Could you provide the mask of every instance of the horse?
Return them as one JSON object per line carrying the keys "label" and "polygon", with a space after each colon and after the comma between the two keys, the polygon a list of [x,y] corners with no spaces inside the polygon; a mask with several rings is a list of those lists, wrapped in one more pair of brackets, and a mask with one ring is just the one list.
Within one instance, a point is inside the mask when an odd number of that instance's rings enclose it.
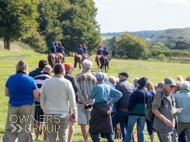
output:
{"label": "horse", "polygon": [[54,53],[50,53],[49,55],[48,53],[48,60],[49,64],[53,69],[54,64],[55,66],[56,61],[55,54]]}
{"label": "horse", "polygon": [[58,63],[63,63],[64,61],[64,57],[62,53],[58,53]]}
{"label": "horse", "polygon": [[[109,66],[109,62],[111,59],[111,55],[109,54],[106,56],[102,56],[100,59],[101,64],[100,68],[102,71],[103,66],[105,68],[105,72],[108,72]],[[107,66],[107,71],[106,69]]]}
{"label": "horse", "polygon": [[74,68],[76,71],[77,61],[79,64],[79,68],[81,72],[82,57],[82,55],[78,54],[76,54],[74,58],[75,64],[74,63]]}
{"label": "horse", "polygon": [[101,55],[96,55],[95,61],[96,61],[98,68],[98,69],[100,73],[100,69],[101,65],[100,58],[103,56]]}

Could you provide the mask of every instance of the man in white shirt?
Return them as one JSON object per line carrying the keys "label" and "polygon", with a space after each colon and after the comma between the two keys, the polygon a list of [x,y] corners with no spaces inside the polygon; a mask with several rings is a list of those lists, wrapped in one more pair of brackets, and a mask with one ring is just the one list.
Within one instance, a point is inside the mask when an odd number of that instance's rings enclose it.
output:
{"label": "man in white shirt", "polygon": [[55,65],[54,70],[55,75],[52,78],[46,79],[42,87],[40,99],[41,107],[45,113],[45,124],[46,122],[47,135],[50,142],[56,141],[57,133],[58,132],[60,142],[66,142],[67,140],[67,134],[66,136],[69,126],[69,117],[68,113],[69,109],[68,109],[70,104],[70,106],[73,114],[72,117],[72,121],[75,121],[75,116],[77,112],[76,102],[75,99],[75,94],[72,85],[70,81],[64,78],[65,73],[65,69],[63,64],[59,63]]}

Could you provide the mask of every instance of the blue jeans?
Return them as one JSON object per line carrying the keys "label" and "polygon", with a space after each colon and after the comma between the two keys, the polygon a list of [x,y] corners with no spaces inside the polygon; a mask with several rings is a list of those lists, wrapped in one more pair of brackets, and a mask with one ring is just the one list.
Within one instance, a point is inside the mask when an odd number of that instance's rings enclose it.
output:
{"label": "blue jeans", "polygon": [[135,115],[129,115],[128,120],[127,134],[125,138],[125,142],[130,142],[131,140],[131,136],[133,129],[134,126],[137,121],[137,124],[139,132],[139,142],[145,142],[144,133],[144,128],[146,120],[146,117],[145,116]]}
{"label": "blue jeans", "polygon": [[185,134],[184,130],[179,136],[179,142],[187,142],[187,139],[185,135]]}
{"label": "blue jeans", "polygon": [[[94,142],[100,142],[100,137],[99,133],[90,133],[91,137],[93,141]],[[114,142],[114,140],[112,136],[112,134],[105,133],[107,134],[104,134],[108,141],[109,142]]]}
{"label": "blue jeans", "polygon": [[[116,110],[116,111],[112,117],[113,132],[114,131],[115,133],[115,128],[118,123],[120,123],[121,133],[122,131],[123,142],[124,142],[125,138],[125,136],[127,132],[128,118],[129,112],[125,112],[120,110]],[[113,139],[114,137],[114,132],[113,134]]]}
{"label": "blue jeans", "polygon": [[150,121],[146,120],[147,128],[149,135],[154,135],[153,130],[153,123]]}

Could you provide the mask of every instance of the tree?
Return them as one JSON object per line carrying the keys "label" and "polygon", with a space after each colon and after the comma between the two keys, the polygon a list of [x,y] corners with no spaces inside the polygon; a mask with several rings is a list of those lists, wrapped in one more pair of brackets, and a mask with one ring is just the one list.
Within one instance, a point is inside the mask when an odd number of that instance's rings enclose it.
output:
{"label": "tree", "polygon": [[98,45],[101,40],[100,30],[99,26],[96,21],[95,17],[97,14],[97,8],[95,8],[95,3],[91,0],[52,0],[51,1],[47,0],[40,0],[40,4],[38,6],[38,11],[40,14],[40,19],[39,17],[38,21],[40,24],[39,32],[43,35],[44,35],[47,43],[48,44],[53,41],[61,41],[63,45],[65,48],[66,52],[72,51],[73,52],[75,51],[79,44],[83,44],[84,42],[88,48],[88,53],[92,53],[94,51],[95,47],[98,47]]}
{"label": "tree", "polygon": [[149,51],[147,47],[148,47],[147,43],[146,42],[143,38],[137,36],[131,35],[126,35],[125,33],[117,39],[116,43],[117,49],[117,53],[121,53],[125,55],[129,58],[136,59],[144,58],[148,58]]}
{"label": "tree", "polygon": [[0,19],[0,37],[3,37],[4,39],[4,48],[10,50],[10,48],[11,40],[15,40],[20,38],[24,38],[31,35],[35,30],[36,30],[37,26],[36,18],[38,17],[37,8],[38,0],[1,0],[0,3],[0,14],[1,12]]}
{"label": "tree", "polygon": [[155,49],[164,50],[168,50],[168,48],[163,44],[165,43],[158,42],[152,46],[151,45],[151,49]]}
{"label": "tree", "polygon": [[115,36],[110,39],[106,39],[104,42],[105,45],[108,46],[112,53],[113,58],[114,57],[116,50],[116,44],[115,46],[116,40],[116,36]]}

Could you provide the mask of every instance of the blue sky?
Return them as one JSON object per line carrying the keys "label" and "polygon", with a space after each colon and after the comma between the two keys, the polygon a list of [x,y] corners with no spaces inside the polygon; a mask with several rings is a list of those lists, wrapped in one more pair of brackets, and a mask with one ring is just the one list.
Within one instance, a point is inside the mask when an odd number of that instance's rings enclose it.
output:
{"label": "blue sky", "polygon": [[101,32],[101,33],[110,32],[119,32],[130,31],[153,30],[161,30],[175,28],[183,28],[190,27],[190,0],[94,0],[95,4],[98,9],[98,13],[96,17],[97,22],[100,24]]}

